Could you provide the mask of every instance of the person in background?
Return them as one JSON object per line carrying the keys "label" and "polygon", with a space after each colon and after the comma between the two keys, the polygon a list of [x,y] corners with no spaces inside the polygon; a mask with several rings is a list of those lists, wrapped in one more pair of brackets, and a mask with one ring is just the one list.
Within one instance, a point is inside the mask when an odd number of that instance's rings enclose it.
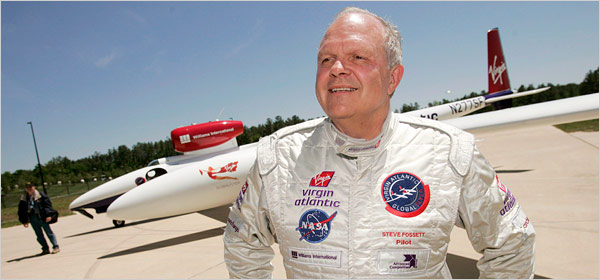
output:
{"label": "person in background", "polygon": [[37,237],[38,242],[42,247],[42,255],[50,253],[49,247],[43,234],[42,229],[46,234],[46,235],[52,244],[52,255],[61,251],[57,242],[56,237],[48,223],[51,221],[50,212],[53,211],[52,207],[52,203],[49,197],[44,193],[37,190],[33,184],[27,182],[25,189],[25,193],[23,194],[19,203],[18,210],[19,221],[26,227],[28,227],[30,223]]}

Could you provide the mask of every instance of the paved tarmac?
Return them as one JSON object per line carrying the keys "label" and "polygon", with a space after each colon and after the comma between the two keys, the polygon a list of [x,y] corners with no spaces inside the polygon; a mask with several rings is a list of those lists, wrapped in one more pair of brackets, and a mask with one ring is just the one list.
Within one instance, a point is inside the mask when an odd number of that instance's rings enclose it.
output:
{"label": "paved tarmac", "polygon": [[[96,215],[94,221],[80,215],[61,217],[58,223],[52,226],[62,250],[59,254],[38,256],[40,249],[32,229],[19,226],[1,229],[1,279],[29,278],[60,279],[135,279],[229,278],[223,259],[223,247],[222,236],[228,211],[226,206],[205,211],[164,219],[128,222],[125,227],[116,229],[105,215]],[[532,222],[537,232],[536,278],[598,278],[599,249],[598,244],[598,133],[581,133],[567,134],[551,126],[482,134],[477,135],[478,145],[497,171],[503,182],[514,193]],[[463,229],[455,228],[449,248],[448,262],[454,278],[477,278],[478,274],[475,264],[480,255],[473,250]],[[274,278],[286,278],[281,258],[276,247]]]}

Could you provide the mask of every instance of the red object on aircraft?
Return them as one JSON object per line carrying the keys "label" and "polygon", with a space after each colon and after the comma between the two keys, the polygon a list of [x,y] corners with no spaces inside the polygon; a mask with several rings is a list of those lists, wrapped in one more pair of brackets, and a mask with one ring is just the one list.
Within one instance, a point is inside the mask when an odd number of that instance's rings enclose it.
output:
{"label": "red object on aircraft", "polygon": [[488,84],[489,94],[510,90],[510,84],[507,71],[507,67],[503,53],[498,29],[495,28],[488,31],[488,78]]}
{"label": "red object on aircraft", "polygon": [[243,133],[244,129],[242,121],[230,121],[218,121],[210,122],[177,128],[171,131],[171,140],[176,151],[181,152],[189,152],[212,147],[217,146],[226,142]]}

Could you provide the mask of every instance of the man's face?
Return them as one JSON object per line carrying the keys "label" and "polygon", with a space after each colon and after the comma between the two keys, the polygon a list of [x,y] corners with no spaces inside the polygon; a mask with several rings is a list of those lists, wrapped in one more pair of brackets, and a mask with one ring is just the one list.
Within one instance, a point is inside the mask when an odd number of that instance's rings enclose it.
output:
{"label": "man's face", "polygon": [[386,53],[383,46],[384,32],[382,24],[376,19],[368,15],[360,14],[347,14],[333,22],[328,29],[321,43],[318,54],[318,67],[316,81],[316,93],[318,101],[325,112],[334,122],[342,119],[365,120],[377,113],[386,114],[389,107],[390,97],[399,82],[403,69],[401,65],[388,70]]}
{"label": "man's face", "polygon": [[28,194],[31,195],[34,193],[35,188],[32,186],[27,186],[25,189]]}

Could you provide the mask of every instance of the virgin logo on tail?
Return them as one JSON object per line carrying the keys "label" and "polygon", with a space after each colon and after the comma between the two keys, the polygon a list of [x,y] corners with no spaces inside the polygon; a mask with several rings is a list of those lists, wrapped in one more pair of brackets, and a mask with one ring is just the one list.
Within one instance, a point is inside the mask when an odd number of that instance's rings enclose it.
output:
{"label": "virgin logo on tail", "polygon": [[503,84],[502,76],[504,72],[505,72],[507,68],[503,60],[501,66],[496,66],[497,62],[497,56],[494,56],[494,60],[493,64],[489,66],[489,73],[493,82],[493,84],[497,84],[498,81],[500,81],[500,84]]}
{"label": "virgin logo on tail", "polygon": [[507,66],[505,58],[503,54],[499,33],[497,28],[488,31],[488,70],[488,89],[490,94],[510,90],[510,84],[507,70]]}

